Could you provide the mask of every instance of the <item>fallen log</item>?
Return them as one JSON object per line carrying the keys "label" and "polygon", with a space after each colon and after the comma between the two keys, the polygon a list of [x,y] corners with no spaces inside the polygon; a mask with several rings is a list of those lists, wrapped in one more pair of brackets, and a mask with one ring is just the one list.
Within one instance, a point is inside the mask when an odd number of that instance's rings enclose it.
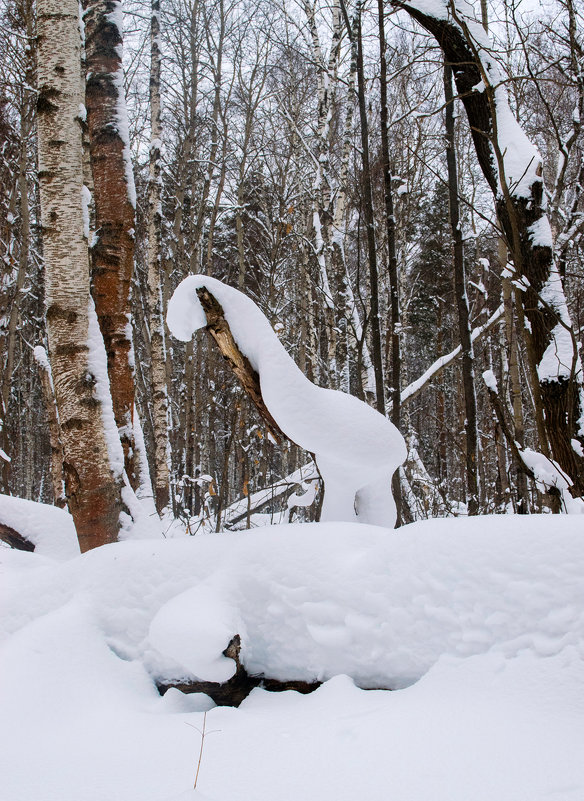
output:
{"label": "fallen log", "polygon": [[236,661],[236,672],[227,682],[200,681],[196,680],[185,682],[158,682],[157,687],[162,696],[170,689],[175,688],[184,693],[205,693],[219,706],[229,706],[238,707],[254,688],[260,687],[271,692],[282,692],[288,690],[294,690],[302,694],[307,694],[315,690],[320,686],[322,682],[283,681],[255,675],[249,675],[240,661],[239,657],[241,646],[241,639],[239,635],[235,635],[223,653],[223,655]]}
{"label": "fallen log", "polygon": [[18,550],[29,552],[34,552],[36,545],[26,538],[13,528],[0,522],[0,539],[11,547]]}

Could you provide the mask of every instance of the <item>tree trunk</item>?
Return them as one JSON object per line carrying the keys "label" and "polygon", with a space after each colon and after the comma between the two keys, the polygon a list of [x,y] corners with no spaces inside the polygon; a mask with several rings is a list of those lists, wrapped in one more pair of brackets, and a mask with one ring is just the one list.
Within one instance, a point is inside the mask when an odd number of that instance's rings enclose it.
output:
{"label": "tree trunk", "polygon": [[34,356],[38,366],[45,407],[47,411],[47,420],[49,431],[51,453],[50,466],[54,505],[63,508],[67,504],[63,479],[63,446],[61,440],[57,407],[55,401],[53,382],[50,366],[45,349],[38,345],[34,350]]}
{"label": "tree trunk", "polygon": [[[384,182],[385,217],[387,238],[391,317],[391,389],[390,393],[391,403],[391,419],[396,428],[400,430],[401,404],[401,327],[395,222],[393,198],[391,183],[392,177],[389,152],[386,48],[384,22],[384,0],[378,0],[378,15],[380,58],[380,106],[381,140]],[[401,526],[401,482],[398,470],[392,478],[392,488],[397,511],[396,527]]]}
{"label": "tree trunk", "polygon": [[161,193],[161,111],[160,82],[161,70],[159,0],[151,0],[151,47],[150,92],[151,139],[150,143],[148,197],[148,313],[149,319],[152,402],[152,415],[154,434],[154,498],[157,511],[160,515],[169,503],[169,473],[167,457],[168,439],[168,422],[166,364],[163,312],[163,294],[161,280],[162,222]]}
{"label": "tree trunk", "polygon": [[[451,0],[447,9],[437,8],[438,17],[402,0],[390,0],[392,5],[401,7],[436,38],[453,70],[456,86],[466,111],[479,164],[496,200],[496,209],[512,259],[517,281],[522,284],[524,312],[531,330],[527,344],[537,371],[537,394],[545,414],[545,428],[553,457],[573,481],[572,495],[584,495],[584,459],[579,453],[584,442],[582,370],[560,276],[554,255],[549,220],[546,213],[541,158],[513,117],[495,60],[480,43],[485,35],[480,27],[472,34],[471,25]],[[524,162],[526,152],[531,155],[516,175],[509,174],[512,167],[506,159],[508,147],[516,147]]]}
{"label": "tree trunk", "polygon": [[461,345],[462,367],[465,413],[465,439],[467,504],[469,515],[475,515],[479,512],[477,466],[477,450],[478,440],[476,399],[474,381],[474,356],[470,326],[463,244],[459,206],[455,142],[454,100],[452,89],[452,71],[449,65],[444,65],[444,76],[447,158],[450,224],[452,229],[454,264],[454,284],[457,308],[459,336]]}
{"label": "tree trunk", "polygon": [[[28,271],[31,239],[31,230],[27,174],[28,164],[27,150],[30,133],[34,123],[34,95],[32,91],[24,91],[20,111],[20,123],[18,157],[18,203],[20,215],[20,248],[14,300],[11,304],[8,319],[5,370],[2,380],[0,403],[0,445],[8,456],[13,449],[6,421],[13,378],[17,333],[20,326],[20,308],[24,283]],[[31,87],[34,83],[34,48],[29,46],[25,66],[25,83]],[[30,42],[33,37],[33,24],[34,20],[32,2],[26,5],[26,32]],[[2,459],[2,485],[7,493],[10,485],[10,461]]]}
{"label": "tree trunk", "polygon": [[133,430],[134,400],[134,378],[130,360],[132,344],[130,322],[131,317],[130,290],[133,268],[135,216],[135,193],[130,154],[122,64],[122,5],[120,0],[83,0],[87,81],[85,98],[89,134],[96,217],[96,234],[92,249],[92,293],[106,350],[114,414],[124,452],[125,469],[132,488],[137,490],[139,482],[138,452],[135,446]]}
{"label": "tree trunk", "polygon": [[357,76],[361,137],[362,159],[362,180],[363,208],[366,227],[369,273],[370,304],[369,323],[371,334],[373,366],[374,370],[377,410],[385,416],[385,404],[379,305],[378,273],[372,187],[369,152],[369,134],[366,104],[366,93],[363,58],[362,25],[363,0],[357,0],[353,25],[348,29],[352,44],[357,49]]}
{"label": "tree trunk", "polygon": [[116,474],[112,473],[104,424],[104,407],[109,389],[100,361],[103,346],[95,318],[90,332],[89,266],[87,241],[84,235],[81,126],[79,118],[81,99],[79,8],[75,0],[38,0],[37,17],[39,44],[37,109],[41,214],[46,275],[46,311],[49,352],[64,453],[65,490],[82,551],[116,540],[122,506],[121,493],[123,464],[116,465]]}

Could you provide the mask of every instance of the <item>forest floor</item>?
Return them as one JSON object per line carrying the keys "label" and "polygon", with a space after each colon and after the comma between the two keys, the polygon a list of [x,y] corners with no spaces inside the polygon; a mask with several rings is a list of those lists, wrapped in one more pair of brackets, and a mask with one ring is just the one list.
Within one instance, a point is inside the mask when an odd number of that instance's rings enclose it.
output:
{"label": "forest floor", "polygon": [[[584,561],[580,519],[568,516],[490,517],[425,521],[394,531],[371,526],[338,523],[272,526],[250,532],[213,534],[120,542],[79,556],[68,516],[14,499],[0,499],[38,545],[34,553],[0,549],[1,682],[0,687],[0,801],[356,801],[581,801],[584,797]],[[235,634],[242,636],[241,660],[248,672],[273,678],[324,682],[310,695],[254,689],[238,708],[216,706],[207,696],[170,689],[161,697],[155,683],[195,678],[224,682],[233,674],[236,664],[221,653]],[[195,791],[202,731],[205,735]]]}

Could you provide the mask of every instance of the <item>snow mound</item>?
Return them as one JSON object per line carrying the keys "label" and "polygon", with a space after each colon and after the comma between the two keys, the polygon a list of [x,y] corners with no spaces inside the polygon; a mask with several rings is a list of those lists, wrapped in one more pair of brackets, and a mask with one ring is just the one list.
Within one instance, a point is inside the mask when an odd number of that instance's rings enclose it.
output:
{"label": "snow mound", "polygon": [[35,545],[35,553],[44,556],[61,561],[69,559],[79,555],[79,546],[72,518],[67,511],[56,507],[6,495],[0,495],[0,522],[12,528]]}
{"label": "snow mound", "polygon": [[[274,801],[322,800],[413,801],[580,801],[584,796],[584,667],[584,555],[577,518],[545,515],[429,520],[395,531],[347,523],[285,526],[242,534],[212,534],[173,540],[120,542],[61,562],[33,553],[0,550],[1,596],[0,770],[3,798],[12,801],[188,801]],[[174,678],[196,671],[217,679],[228,674],[222,651],[236,629],[243,641],[242,657],[249,671],[308,679],[331,676],[314,694],[252,692],[239,709],[217,707],[204,695],[186,695],[173,688],[160,698],[151,677]],[[207,732],[196,791],[192,790],[204,725]],[[395,692],[361,691],[354,682],[369,686],[409,686]]]}
{"label": "snow mound", "polygon": [[391,477],[406,457],[405,441],[390,421],[362,401],[345,393],[317,387],[305,377],[283,347],[266,318],[253,301],[237,290],[207,276],[188,276],[177,288],[168,305],[167,324],[174,336],[187,342],[196,330],[206,325],[206,317],[197,295],[197,289],[205,287],[220,303],[237,345],[259,375],[263,398],[271,414],[287,436],[301,447],[314,454],[325,485],[322,520],[352,520],[391,527],[395,524],[395,505],[390,491]]}
{"label": "snow mound", "polygon": [[[511,658],[524,651],[542,658],[554,656],[570,646],[584,650],[584,553],[577,518],[542,516],[511,516],[423,521],[389,533],[386,529],[346,523],[287,525],[262,530],[159,541],[129,541],[108,545],[62,564],[45,562],[29,572],[24,586],[20,570],[9,569],[16,556],[7,551],[1,554],[5,574],[0,591],[3,614],[0,636],[8,637],[41,616],[82,599],[108,645],[122,658],[141,662],[152,676],[161,681],[192,679],[223,681],[233,672],[233,663],[221,654],[236,633],[242,637],[241,659],[248,672],[278,679],[323,680],[344,672],[362,687],[404,687],[418,680],[443,656],[466,657],[492,651]],[[18,554],[18,560],[35,561],[35,554]]]}

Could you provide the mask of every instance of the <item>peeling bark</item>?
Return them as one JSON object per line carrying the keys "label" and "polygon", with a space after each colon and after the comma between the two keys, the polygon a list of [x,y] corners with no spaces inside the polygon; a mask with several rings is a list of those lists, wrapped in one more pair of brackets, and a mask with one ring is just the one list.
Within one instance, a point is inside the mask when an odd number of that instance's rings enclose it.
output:
{"label": "peeling bark", "polygon": [[128,141],[122,66],[122,33],[119,26],[121,7],[119,0],[83,0],[87,81],[85,96],[95,203],[96,223],[95,241],[92,247],[92,291],[98,318],[106,349],[114,414],[124,452],[125,469],[132,488],[136,490],[139,484],[139,466],[133,431],[134,399],[134,378],[130,360],[132,346],[130,292],[133,268],[135,215],[134,189]]}

